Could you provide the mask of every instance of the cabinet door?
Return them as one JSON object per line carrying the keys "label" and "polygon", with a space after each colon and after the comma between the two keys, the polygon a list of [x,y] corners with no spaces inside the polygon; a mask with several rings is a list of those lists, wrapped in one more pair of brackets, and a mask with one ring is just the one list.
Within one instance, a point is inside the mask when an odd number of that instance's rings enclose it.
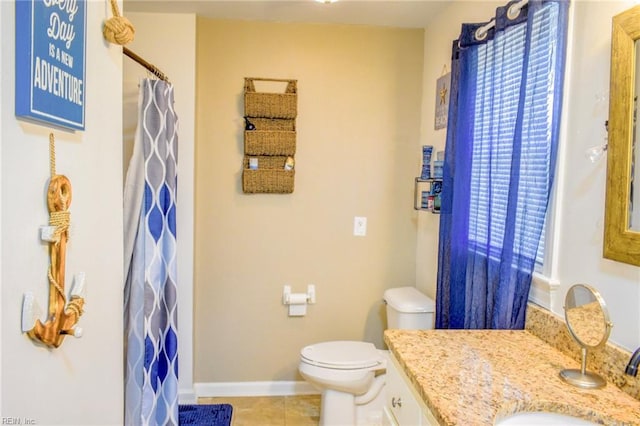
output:
{"label": "cabinet door", "polygon": [[387,380],[386,387],[387,397],[385,411],[392,413],[398,426],[420,426],[422,415],[420,405],[413,395],[408,384],[402,376],[402,373],[398,371],[395,361],[391,355],[392,362],[387,363]]}

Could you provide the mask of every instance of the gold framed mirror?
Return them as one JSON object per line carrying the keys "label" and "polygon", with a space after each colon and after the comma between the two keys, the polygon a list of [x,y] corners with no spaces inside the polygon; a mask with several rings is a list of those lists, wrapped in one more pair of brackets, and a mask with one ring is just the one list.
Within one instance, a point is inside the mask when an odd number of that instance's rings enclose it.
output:
{"label": "gold framed mirror", "polygon": [[634,200],[640,200],[640,180],[638,178],[634,189],[634,177],[640,170],[640,147],[635,148],[640,142],[640,123],[636,123],[640,98],[640,77],[637,64],[640,48],[640,5],[612,17],[612,30],[609,119],[608,124],[608,142],[604,241],[603,254],[605,258],[640,266],[640,201],[634,204]]}

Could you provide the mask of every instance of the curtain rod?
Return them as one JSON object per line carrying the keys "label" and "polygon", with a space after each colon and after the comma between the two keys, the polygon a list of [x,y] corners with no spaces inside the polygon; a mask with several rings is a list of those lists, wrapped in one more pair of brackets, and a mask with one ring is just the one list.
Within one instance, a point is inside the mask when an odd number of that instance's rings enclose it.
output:
{"label": "curtain rod", "polygon": [[148,62],[144,59],[126,47],[123,46],[123,54],[127,56],[141,65],[149,71],[154,75],[165,82],[169,82],[169,78],[159,69],[154,65]]}
{"label": "curtain rod", "polygon": [[[518,17],[522,8],[528,4],[528,0],[522,0],[518,2],[513,4],[509,8],[507,12],[507,17],[512,20]],[[475,35],[476,40],[481,41],[487,36],[489,30],[495,27],[495,19],[493,19],[485,25],[481,27],[476,30]]]}

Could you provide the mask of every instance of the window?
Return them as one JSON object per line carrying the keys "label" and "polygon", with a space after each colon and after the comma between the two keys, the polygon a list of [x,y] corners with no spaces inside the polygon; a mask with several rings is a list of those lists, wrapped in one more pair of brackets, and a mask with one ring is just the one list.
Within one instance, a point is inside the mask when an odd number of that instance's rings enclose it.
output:
{"label": "window", "polygon": [[[550,189],[549,184],[555,163],[552,158],[554,107],[558,91],[555,86],[563,83],[554,77],[558,32],[558,5],[551,3],[537,12],[533,19],[532,38],[529,52],[525,52],[526,25],[513,26],[496,35],[495,39],[479,47],[476,59],[477,72],[474,127],[473,132],[474,143],[472,157],[469,238],[480,247],[487,247],[487,257],[500,260],[506,231],[514,234],[514,248],[513,267],[523,260],[543,265],[545,243],[544,216],[538,213],[546,210]],[[513,137],[515,126],[521,126],[521,142],[518,162],[514,164],[514,148]],[[515,222],[509,231],[506,216],[509,202],[517,204]],[[526,65],[526,86],[522,87],[523,69]],[[524,95],[524,102],[518,101]]]}

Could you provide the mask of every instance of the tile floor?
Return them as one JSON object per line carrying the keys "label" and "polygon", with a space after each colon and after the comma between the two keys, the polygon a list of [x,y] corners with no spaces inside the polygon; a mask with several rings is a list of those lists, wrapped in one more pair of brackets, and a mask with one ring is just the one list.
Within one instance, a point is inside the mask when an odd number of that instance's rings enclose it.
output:
{"label": "tile floor", "polygon": [[227,403],[233,406],[231,426],[317,426],[319,422],[320,410],[320,395],[300,395],[296,396],[262,397],[226,397],[198,398],[198,404],[216,404]]}

